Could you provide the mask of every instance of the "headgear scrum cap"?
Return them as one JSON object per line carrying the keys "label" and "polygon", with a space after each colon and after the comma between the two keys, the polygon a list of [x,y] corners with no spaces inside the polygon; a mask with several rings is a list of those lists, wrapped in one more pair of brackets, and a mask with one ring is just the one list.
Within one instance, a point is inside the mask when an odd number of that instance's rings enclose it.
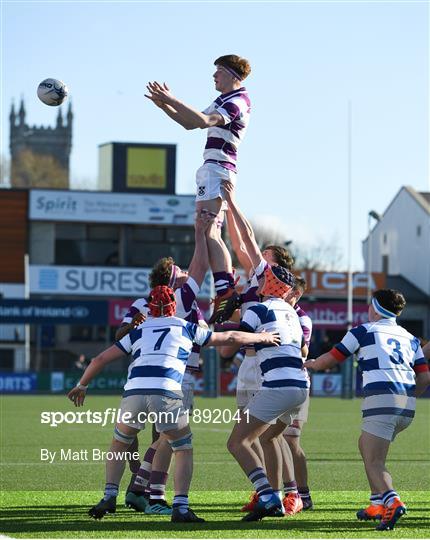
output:
{"label": "headgear scrum cap", "polygon": [[148,304],[151,317],[166,317],[173,316],[176,312],[176,299],[174,293],[172,289],[164,285],[160,285],[152,289],[148,298]]}
{"label": "headgear scrum cap", "polygon": [[277,265],[273,266],[268,265],[264,272],[259,289],[259,294],[263,296],[269,296],[281,298],[284,298],[287,293],[289,293],[294,286],[295,282],[295,276],[290,271],[283,267]]}

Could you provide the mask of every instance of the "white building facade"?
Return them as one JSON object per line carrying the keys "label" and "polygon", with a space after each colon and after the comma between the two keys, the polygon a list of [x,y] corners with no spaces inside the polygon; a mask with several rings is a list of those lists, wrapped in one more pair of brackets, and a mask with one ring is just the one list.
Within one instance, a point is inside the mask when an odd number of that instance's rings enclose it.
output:
{"label": "white building facade", "polygon": [[[413,296],[420,297],[419,304],[423,305],[419,312],[426,312],[424,328],[425,337],[430,338],[430,328],[430,192],[418,192],[408,186],[403,186],[394,198],[363,242],[363,254],[366,272],[382,272],[389,276],[393,276],[407,281],[416,292]],[[405,294],[407,301],[409,296]]]}

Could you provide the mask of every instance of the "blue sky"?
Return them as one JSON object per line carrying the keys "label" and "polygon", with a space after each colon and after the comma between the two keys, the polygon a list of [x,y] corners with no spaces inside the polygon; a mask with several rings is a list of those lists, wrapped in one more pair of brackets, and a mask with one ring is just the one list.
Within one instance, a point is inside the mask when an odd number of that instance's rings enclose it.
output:
{"label": "blue sky", "polygon": [[336,240],[346,254],[348,213],[347,196],[347,101],[352,102],[352,169],[353,203],[352,213],[353,267],[362,270],[361,241],[367,234],[367,212],[372,209],[382,213],[402,185],[410,185],[420,191],[430,191],[428,158],[429,18],[427,2],[208,2],[14,2],[2,2],[1,100],[2,112],[2,153],[8,155],[9,136],[8,115],[12,101],[24,96],[29,124],[54,125],[57,110],[43,105],[36,97],[37,84],[46,77],[60,78],[68,84],[75,114],[72,157],[72,185],[93,187],[97,173],[98,145],[110,141],[177,143],[177,193],[194,193],[194,171],[201,165],[205,131],[187,132],[167,118],[143,96],[147,80],[166,81],[179,98],[202,110],[216,97],[212,77],[214,59],[223,54],[236,53],[249,58],[253,71],[246,83],[253,104],[250,128],[239,150],[238,200],[248,217],[271,221],[299,246]]}

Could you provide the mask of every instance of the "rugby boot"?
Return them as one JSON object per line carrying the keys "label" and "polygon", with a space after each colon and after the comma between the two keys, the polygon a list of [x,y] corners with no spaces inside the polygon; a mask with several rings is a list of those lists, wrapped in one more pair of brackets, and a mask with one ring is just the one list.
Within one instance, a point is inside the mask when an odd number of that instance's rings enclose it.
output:
{"label": "rugby boot", "polygon": [[303,507],[303,511],[312,510],[313,508],[313,502],[310,496],[308,497],[302,498]]}
{"label": "rugby boot", "polygon": [[285,511],[285,515],[293,515],[298,513],[303,510],[303,501],[298,493],[288,493],[284,498],[282,502]]}
{"label": "rugby boot", "polygon": [[172,509],[167,503],[165,500],[160,499],[160,500],[153,501],[149,501],[145,509],[145,514],[149,514],[154,515],[154,514],[161,515],[172,515]]}
{"label": "rugby boot", "polygon": [[255,491],[251,493],[250,497],[250,501],[244,505],[241,509],[241,512],[252,512],[254,509],[258,501],[258,495],[256,491]]}
{"label": "rugby boot", "polygon": [[125,500],[125,504],[127,508],[131,508],[138,512],[144,512],[149,503],[149,497],[145,496],[144,493],[139,494],[135,492],[129,491],[126,495]]}
{"label": "rugby boot", "polygon": [[228,289],[226,293],[221,296],[217,296],[214,300],[214,309],[212,314],[208,322],[210,324],[218,323],[222,323],[228,320],[237,308],[239,308],[241,304],[241,298],[235,289]]}
{"label": "rugby boot", "polygon": [[381,504],[382,505],[370,505],[366,508],[357,511],[356,515],[359,520],[381,520],[385,511],[385,507]]}
{"label": "rugby boot", "polygon": [[386,507],[380,523],[376,526],[375,530],[381,530],[379,531],[388,530],[393,530],[396,523],[407,511],[406,507],[399,498],[395,498],[393,502],[390,506]]}
{"label": "rugby boot", "polygon": [[88,512],[89,516],[93,517],[95,519],[101,519],[108,513],[116,513],[116,497],[110,497],[108,500],[102,499],[99,503],[91,508]]}
{"label": "rugby boot", "polygon": [[172,512],[171,518],[171,522],[178,523],[201,523],[205,522],[205,519],[198,517],[189,507],[187,513],[181,513],[178,508],[174,508]]}
{"label": "rugby boot", "polygon": [[242,518],[242,521],[251,522],[255,521],[259,521],[265,517],[284,517],[284,511],[280,499],[273,493],[269,500],[263,502],[260,498],[252,511]]}

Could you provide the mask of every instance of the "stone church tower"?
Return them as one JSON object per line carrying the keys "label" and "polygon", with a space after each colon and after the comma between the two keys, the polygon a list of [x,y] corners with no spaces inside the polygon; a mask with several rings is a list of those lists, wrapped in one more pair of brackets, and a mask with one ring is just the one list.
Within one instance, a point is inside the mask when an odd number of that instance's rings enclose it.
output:
{"label": "stone church tower", "polygon": [[57,188],[69,189],[69,162],[72,140],[72,127],[73,115],[70,102],[64,119],[60,107],[58,111],[55,128],[30,126],[26,123],[26,113],[22,98],[19,110],[17,114],[12,103],[10,115],[10,141],[11,163],[11,186],[28,188],[32,187]]}

